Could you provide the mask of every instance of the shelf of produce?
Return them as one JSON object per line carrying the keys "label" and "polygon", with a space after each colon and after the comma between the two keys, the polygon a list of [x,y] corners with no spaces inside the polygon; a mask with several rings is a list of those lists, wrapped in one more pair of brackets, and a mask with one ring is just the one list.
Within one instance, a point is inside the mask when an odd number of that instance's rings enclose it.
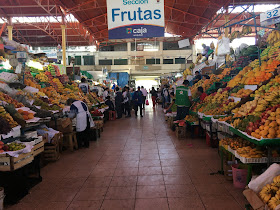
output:
{"label": "shelf of produce", "polygon": [[251,138],[247,135],[246,135],[237,129],[236,129],[232,127],[230,127],[230,131],[231,131],[235,134],[255,144],[259,146],[280,146],[280,139],[269,139],[257,140],[253,138]]}

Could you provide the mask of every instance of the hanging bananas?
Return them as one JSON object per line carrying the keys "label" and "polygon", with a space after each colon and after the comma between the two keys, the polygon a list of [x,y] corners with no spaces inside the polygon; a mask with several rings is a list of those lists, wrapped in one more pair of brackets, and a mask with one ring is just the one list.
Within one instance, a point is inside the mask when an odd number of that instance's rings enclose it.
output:
{"label": "hanging bananas", "polygon": [[269,34],[269,35],[267,39],[267,41],[270,45],[274,45],[274,43],[278,43],[276,42],[280,41],[280,32],[276,30],[275,30],[273,31]]}

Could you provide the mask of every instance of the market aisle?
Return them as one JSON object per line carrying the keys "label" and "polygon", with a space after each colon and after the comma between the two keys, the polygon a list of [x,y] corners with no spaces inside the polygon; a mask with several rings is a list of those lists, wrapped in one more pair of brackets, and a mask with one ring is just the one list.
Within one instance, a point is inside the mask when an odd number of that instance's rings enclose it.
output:
{"label": "market aisle", "polygon": [[17,205],[11,207],[8,209],[83,209],[106,209],[110,210],[125,209],[135,209],[140,210],[157,209],[161,210],[170,209],[175,210],[184,209],[194,209],[233,210],[244,209],[245,200],[242,195],[242,190],[234,189],[232,184],[224,179],[222,175],[208,175],[212,172],[216,172],[219,168],[220,160],[217,153],[217,149],[212,149],[206,146],[205,141],[201,139],[191,139],[178,141],[173,133],[167,126],[161,108],[156,109],[155,113],[150,107],[145,112],[144,118],[137,118],[123,119],[106,123],[102,137],[98,142],[91,142],[90,149],[83,149],[70,153],[64,153],[59,161],[48,165],[42,169],[43,182],[32,189],[31,193],[27,196]]}

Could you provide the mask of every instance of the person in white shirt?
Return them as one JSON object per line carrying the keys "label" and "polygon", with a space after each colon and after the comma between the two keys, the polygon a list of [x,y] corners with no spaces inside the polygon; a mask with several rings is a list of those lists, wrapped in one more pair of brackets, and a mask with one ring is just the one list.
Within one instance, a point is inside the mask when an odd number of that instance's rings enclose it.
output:
{"label": "person in white shirt", "polygon": [[141,91],[143,95],[143,109],[145,109],[145,106],[147,95],[148,94],[146,89],[142,86],[141,87]]}
{"label": "person in white shirt", "polygon": [[104,92],[103,93],[103,99],[105,100],[107,97],[109,93],[109,91],[108,93],[109,88],[105,88]]}

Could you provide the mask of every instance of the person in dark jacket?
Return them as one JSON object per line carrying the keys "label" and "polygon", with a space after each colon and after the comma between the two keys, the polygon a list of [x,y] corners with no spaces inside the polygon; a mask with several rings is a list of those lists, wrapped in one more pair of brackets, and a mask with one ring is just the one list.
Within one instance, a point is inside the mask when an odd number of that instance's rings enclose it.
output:
{"label": "person in dark jacket", "polygon": [[117,119],[123,118],[122,117],[123,111],[122,106],[123,108],[123,98],[122,91],[121,93],[119,87],[116,87],[116,91],[115,102],[115,106],[117,114]]}
{"label": "person in dark jacket", "polygon": [[135,116],[137,117],[138,108],[140,108],[140,116],[143,117],[142,110],[143,106],[142,108],[143,100],[143,95],[140,89],[140,85],[137,90],[137,91],[134,92],[133,96],[133,100],[135,108],[134,107],[135,111]]}
{"label": "person in dark jacket", "polygon": [[107,110],[111,111],[114,111],[115,109],[113,102],[110,100],[110,96],[107,96],[105,102],[105,104],[110,108]]}

